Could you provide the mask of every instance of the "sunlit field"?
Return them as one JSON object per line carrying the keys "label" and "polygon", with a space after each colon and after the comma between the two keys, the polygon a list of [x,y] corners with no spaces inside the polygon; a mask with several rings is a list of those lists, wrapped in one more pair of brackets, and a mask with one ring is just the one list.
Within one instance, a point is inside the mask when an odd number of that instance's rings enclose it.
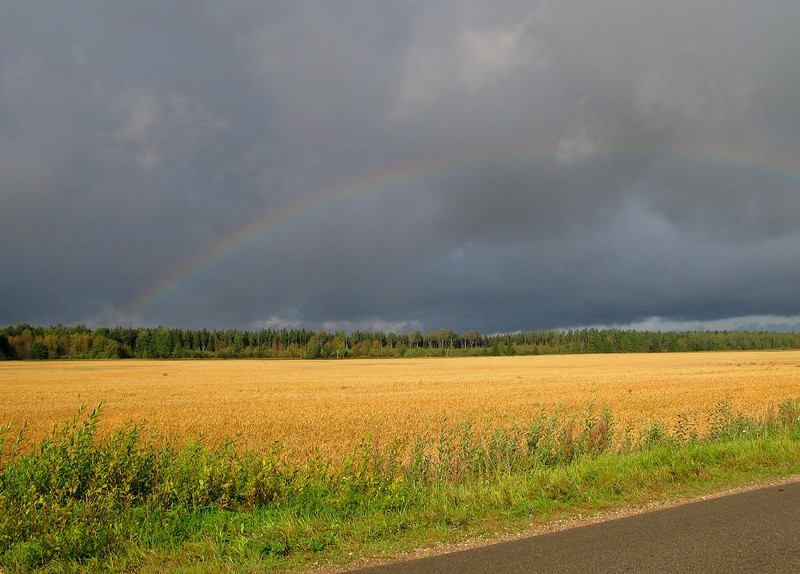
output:
{"label": "sunlit field", "polygon": [[580,412],[592,404],[597,409],[610,406],[619,429],[654,419],[669,421],[679,414],[703,417],[723,399],[746,414],[758,415],[773,406],[800,395],[800,351],[587,355],[398,360],[302,361],[223,360],[195,361],[65,361],[0,363],[0,422],[11,422],[15,428],[29,420],[28,438],[34,440],[48,435],[54,424],[74,415],[79,406],[104,403],[103,430],[146,419],[149,427],[166,436],[196,437],[201,433],[210,444],[239,435],[239,445],[261,451],[278,440],[301,456],[317,450],[334,457],[347,453],[365,437],[383,445],[398,436],[434,432],[443,426],[472,420],[479,425],[490,422],[495,426],[528,421],[541,413]]}

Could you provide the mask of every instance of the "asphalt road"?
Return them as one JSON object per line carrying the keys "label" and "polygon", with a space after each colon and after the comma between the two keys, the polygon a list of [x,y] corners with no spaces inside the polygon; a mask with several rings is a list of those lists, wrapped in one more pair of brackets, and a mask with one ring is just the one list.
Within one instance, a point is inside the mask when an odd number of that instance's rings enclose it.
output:
{"label": "asphalt road", "polygon": [[361,573],[412,574],[449,573],[469,574],[566,573],[726,573],[800,573],[800,481],[745,492],[581,527],[444,555],[357,570]]}

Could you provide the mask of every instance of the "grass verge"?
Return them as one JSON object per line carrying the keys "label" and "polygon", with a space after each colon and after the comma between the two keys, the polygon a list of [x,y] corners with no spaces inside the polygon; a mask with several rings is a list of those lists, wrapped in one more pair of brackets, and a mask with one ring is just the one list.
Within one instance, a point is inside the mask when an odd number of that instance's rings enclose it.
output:
{"label": "grass verge", "polygon": [[786,402],[761,417],[745,417],[722,401],[701,422],[679,415],[672,425],[654,422],[638,431],[616,431],[610,411],[540,416],[510,428],[476,428],[468,422],[424,437],[407,437],[381,449],[366,441],[343,461],[315,457],[300,464],[277,444],[267,454],[240,450],[233,441],[212,449],[198,441],[162,443],[138,424],[102,438],[96,433],[102,409],[79,413],[34,448],[24,448],[24,429],[15,436],[7,426],[0,449],[0,570],[51,572],[134,571],[235,572],[302,569],[316,563],[339,563],[369,555],[395,553],[417,546],[454,541],[525,527],[552,519],[743,483],[765,477],[786,476],[800,472],[800,400]]}

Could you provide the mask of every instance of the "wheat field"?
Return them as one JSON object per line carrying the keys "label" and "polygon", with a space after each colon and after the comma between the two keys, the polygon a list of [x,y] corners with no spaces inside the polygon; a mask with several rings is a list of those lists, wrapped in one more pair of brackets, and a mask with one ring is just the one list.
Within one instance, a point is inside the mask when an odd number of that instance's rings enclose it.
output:
{"label": "wheat field", "polygon": [[201,433],[210,444],[239,435],[239,445],[259,450],[279,440],[300,457],[319,449],[324,455],[337,456],[348,453],[360,441],[369,437],[381,445],[401,435],[421,434],[468,420],[497,426],[527,421],[540,413],[582,412],[591,404],[598,408],[609,406],[618,425],[636,425],[652,419],[670,421],[680,413],[704,417],[719,401],[728,399],[733,407],[755,416],[787,399],[800,397],[800,351],[551,356],[325,361],[204,360],[162,361],[158,360],[14,362],[0,363],[0,421],[18,427],[28,420],[28,444],[47,435],[56,423],[73,416],[80,405],[104,404],[103,431],[143,419],[162,436],[196,437]]}

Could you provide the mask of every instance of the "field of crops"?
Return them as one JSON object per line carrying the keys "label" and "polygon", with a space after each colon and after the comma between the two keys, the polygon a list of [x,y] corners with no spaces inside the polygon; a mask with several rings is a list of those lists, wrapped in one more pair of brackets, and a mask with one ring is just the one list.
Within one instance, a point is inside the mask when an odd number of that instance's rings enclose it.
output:
{"label": "field of crops", "polygon": [[71,417],[82,403],[90,407],[104,402],[103,429],[109,429],[133,421],[148,420],[148,426],[168,436],[194,437],[201,433],[212,443],[241,434],[240,445],[259,450],[278,440],[302,455],[318,448],[326,455],[337,456],[350,451],[357,442],[370,436],[381,445],[397,436],[428,432],[472,418],[479,425],[490,421],[495,426],[526,421],[543,412],[580,412],[592,404],[597,408],[611,406],[618,428],[654,419],[669,420],[680,413],[704,418],[721,400],[728,399],[734,408],[754,416],[777,404],[800,395],[800,352],[796,351],[599,355],[328,361],[265,361],[259,360],[175,361],[53,361],[0,363],[0,422],[11,422],[16,428],[28,420],[31,441],[47,435],[55,423]]}

